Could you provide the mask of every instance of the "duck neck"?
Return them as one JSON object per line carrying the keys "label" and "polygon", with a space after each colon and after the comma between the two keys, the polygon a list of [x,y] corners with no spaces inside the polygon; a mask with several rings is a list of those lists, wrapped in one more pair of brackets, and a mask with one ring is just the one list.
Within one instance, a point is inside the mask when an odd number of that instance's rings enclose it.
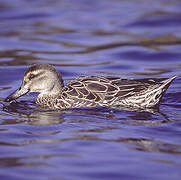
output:
{"label": "duck neck", "polygon": [[52,95],[50,96],[54,95],[52,96],[60,94],[62,92],[63,84],[59,82],[57,83],[55,83],[52,88],[51,88],[46,92],[44,93],[47,95]]}
{"label": "duck neck", "polygon": [[36,103],[42,106],[52,108],[54,104],[56,104],[57,97],[58,99],[61,95],[62,90],[63,86],[64,85],[60,82],[61,83],[56,83],[50,88],[44,91],[39,94],[36,100]]}
{"label": "duck neck", "polygon": [[46,93],[40,93],[37,98],[36,101],[36,103],[42,107],[48,108],[50,109],[54,109],[57,102],[57,98],[58,99],[60,95],[60,91],[59,93],[54,93],[50,94]]}
{"label": "duck neck", "polygon": [[39,96],[46,96],[44,97],[49,96],[58,96],[56,95],[61,94],[63,86],[64,86],[63,83],[63,82],[56,80],[58,81],[56,81],[51,84],[50,85],[47,89],[45,89],[41,92],[40,92]]}

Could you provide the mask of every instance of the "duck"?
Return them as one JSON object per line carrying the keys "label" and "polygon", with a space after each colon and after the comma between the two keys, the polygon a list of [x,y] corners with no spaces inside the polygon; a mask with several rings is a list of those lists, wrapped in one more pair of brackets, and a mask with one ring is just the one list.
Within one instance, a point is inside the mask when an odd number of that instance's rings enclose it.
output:
{"label": "duck", "polygon": [[128,79],[112,76],[81,76],[71,80],[65,85],[61,75],[52,65],[48,64],[34,64],[25,71],[21,85],[19,88],[3,100],[6,102],[11,102],[24,95],[31,92],[38,92],[39,94],[35,102],[40,106],[44,108],[53,109],[60,109],[81,108],[104,107],[119,107],[142,108],[150,108],[155,107],[159,105],[164,94],[173,80],[177,77],[175,76],[168,79],[164,78],[158,79]]}

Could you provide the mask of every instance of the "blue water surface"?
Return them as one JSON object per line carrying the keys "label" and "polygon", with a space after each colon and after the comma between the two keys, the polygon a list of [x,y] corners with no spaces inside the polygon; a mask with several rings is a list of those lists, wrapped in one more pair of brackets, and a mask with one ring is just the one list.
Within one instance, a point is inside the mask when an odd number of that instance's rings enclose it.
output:
{"label": "blue water surface", "polygon": [[[177,0],[133,0],[60,0],[0,0],[0,178],[4,180],[96,180],[104,179],[109,180],[131,179],[146,180],[181,180],[181,92],[181,2]],[[20,86],[22,77],[27,67],[35,63],[48,63],[53,65],[62,75],[65,82],[82,75],[110,76],[117,76],[125,78],[169,78],[176,75],[178,76],[173,82],[164,96],[157,112],[140,112],[109,108],[78,109],[61,111],[54,111],[42,109],[35,104],[34,100],[37,94],[29,94],[19,99],[8,106],[3,105],[3,99]]]}

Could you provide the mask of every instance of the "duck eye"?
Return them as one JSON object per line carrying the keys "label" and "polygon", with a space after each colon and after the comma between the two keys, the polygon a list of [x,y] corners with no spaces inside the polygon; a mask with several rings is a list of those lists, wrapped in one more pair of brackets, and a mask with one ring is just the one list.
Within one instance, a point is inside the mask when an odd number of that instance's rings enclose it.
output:
{"label": "duck eye", "polygon": [[30,74],[29,76],[29,80],[33,79],[35,76],[34,74]]}

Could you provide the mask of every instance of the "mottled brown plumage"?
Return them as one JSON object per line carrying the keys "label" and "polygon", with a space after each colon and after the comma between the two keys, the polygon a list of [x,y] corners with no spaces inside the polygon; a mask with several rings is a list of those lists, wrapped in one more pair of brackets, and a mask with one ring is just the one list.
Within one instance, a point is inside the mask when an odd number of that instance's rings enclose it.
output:
{"label": "mottled brown plumage", "polygon": [[65,109],[70,108],[93,107],[101,106],[106,107],[116,107],[123,106],[127,107],[146,108],[157,106],[160,102],[161,98],[166,90],[169,86],[172,81],[175,77],[168,79],[122,79],[118,77],[111,77],[83,76],[73,80],[64,86],[63,81],[60,74],[50,65],[46,64],[36,64],[27,69],[24,75],[23,81],[21,87],[5,99],[6,101],[10,101],[19,97],[29,92],[40,92],[36,102],[41,106],[52,109]]}

